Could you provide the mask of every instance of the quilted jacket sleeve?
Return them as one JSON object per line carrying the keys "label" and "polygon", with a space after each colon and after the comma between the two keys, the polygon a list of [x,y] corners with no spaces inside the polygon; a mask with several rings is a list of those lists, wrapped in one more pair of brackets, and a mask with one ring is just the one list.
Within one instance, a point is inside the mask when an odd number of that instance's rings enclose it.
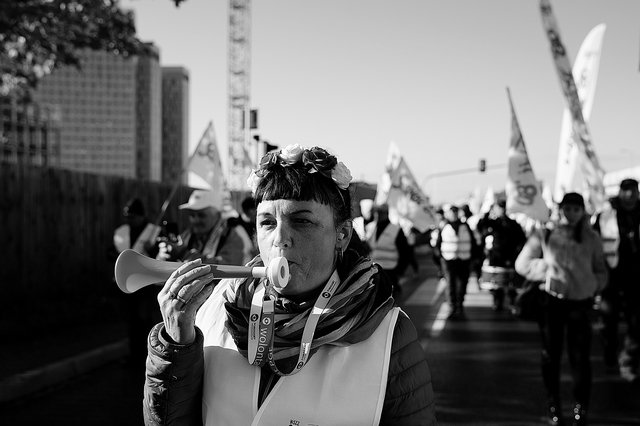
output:
{"label": "quilted jacket sleeve", "polygon": [[424,351],[418,340],[417,332],[413,324],[404,312],[400,312],[394,332],[387,387],[380,425],[411,426],[427,426],[436,425],[434,395],[432,387],[431,374],[426,359]]}
{"label": "quilted jacket sleeve", "polygon": [[143,412],[146,425],[179,425],[183,426],[202,425],[202,410],[201,406],[204,369],[203,346],[203,336],[201,331],[196,328],[196,339],[192,344],[184,346],[169,343],[168,339],[164,336],[164,326],[160,322],[151,331],[148,342],[148,354],[146,364],[146,377],[144,389]]}

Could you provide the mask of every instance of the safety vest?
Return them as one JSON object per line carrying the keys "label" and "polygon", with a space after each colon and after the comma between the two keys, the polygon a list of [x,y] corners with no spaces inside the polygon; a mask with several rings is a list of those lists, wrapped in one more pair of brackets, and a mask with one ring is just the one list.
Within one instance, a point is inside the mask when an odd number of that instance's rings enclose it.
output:
{"label": "safety vest", "polygon": [[616,210],[612,207],[610,203],[606,203],[602,211],[599,216],[600,235],[603,243],[603,250],[607,263],[611,268],[615,268],[619,262],[618,251],[620,239]]}
{"label": "safety vest", "polygon": [[399,254],[395,241],[399,231],[401,233],[401,228],[397,225],[390,223],[389,222],[378,238],[376,240],[377,226],[377,222],[371,222],[366,226],[367,241],[372,250],[370,256],[371,260],[379,265],[385,270],[392,270],[398,265]]}
{"label": "safety vest", "polygon": [[224,279],[197,313],[196,324],[204,333],[204,359],[205,365],[203,393],[203,422],[205,426],[250,425],[254,426],[311,425],[321,426],[340,425],[375,425],[379,423],[385,397],[392,340],[399,309],[395,308],[388,313],[376,330],[367,340],[348,346],[326,346],[319,349],[299,373],[280,378],[259,408],[258,403],[261,372],[259,367],[252,366],[238,351],[234,341],[225,326],[226,316],[224,292],[230,282]]}
{"label": "safety vest", "polygon": [[471,258],[471,249],[472,245],[471,240],[472,236],[467,225],[461,223],[458,228],[458,232],[456,233],[452,225],[448,223],[442,228],[441,235],[441,242],[440,246],[441,256],[446,260],[460,259],[465,260]]}
{"label": "safety vest", "polygon": [[144,248],[144,244],[147,242],[154,241],[159,234],[160,228],[152,223],[147,224],[142,232],[136,240],[133,245],[131,245],[130,236],[130,227],[128,224],[124,224],[118,227],[114,232],[113,241],[115,247],[119,253],[127,249],[132,249],[137,252],[148,256],[148,254]]}

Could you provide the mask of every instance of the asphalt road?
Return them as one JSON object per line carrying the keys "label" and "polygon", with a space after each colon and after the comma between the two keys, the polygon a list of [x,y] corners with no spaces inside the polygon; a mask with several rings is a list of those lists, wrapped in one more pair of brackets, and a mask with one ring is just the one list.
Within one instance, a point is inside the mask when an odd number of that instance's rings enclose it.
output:
{"label": "asphalt road", "polygon": [[[446,321],[447,307],[435,269],[426,254],[422,252],[420,273],[404,280],[400,304],[416,324],[432,371],[439,425],[544,425],[545,398],[539,371],[539,339],[536,325],[513,318],[508,311],[493,312],[490,294],[479,290],[474,282],[470,282],[466,302],[466,320]],[[117,360],[51,388],[0,406],[0,425],[142,425],[141,405],[143,378],[143,366],[132,367]],[[594,386],[590,415],[591,425],[640,425],[640,384],[631,384],[606,371],[602,362],[599,342],[594,336],[592,357]],[[569,368],[565,361],[562,378],[565,415],[569,412],[571,401]]]}

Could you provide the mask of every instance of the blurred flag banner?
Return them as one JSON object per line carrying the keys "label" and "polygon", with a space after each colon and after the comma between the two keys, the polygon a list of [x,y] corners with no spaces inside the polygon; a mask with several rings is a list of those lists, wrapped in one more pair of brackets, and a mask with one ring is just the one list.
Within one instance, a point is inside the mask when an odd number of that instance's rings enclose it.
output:
{"label": "blurred flag banner", "polygon": [[[606,24],[599,24],[591,30],[584,40],[580,48],[573,67],[573,77],[582,107],[583,119],[588,122],[592,107],[596,86],[602,47],[602,43],[606,27]],[[566,192],[573,192],[584,193],[587,189],[587,185],[579,164],[580,150],[575,142],[571,113],[566,106],[563,115],[559,146],[557,168],[553,196],[558,203]]]}
{"label": "blurred flag banner", "polygon": [[587,193],[583,194],[587,203],[587,211],[592,212],[598,210],[603,204],[605,198],[603,180],[604,172],[600,165],[592,144],[590,134],[582,113],[582,108],[566,50],[561,40],[559,30],[549,0],[540,0],[540,7],[543,25],[550,42],[551,52],[560,81],[561,87],[571,115],[574,140],[580,151],[579,161],[581,170],[587,183],[588,189]]}
{"label": "blurred flag banner", "polygon": [[512,126],[510,145],[508,153],[508,178],[505,186],[506,200],[506,209],[508,213],[522,213],[534,220],[544,222],[548,220],[549,216],[549,210],[542,197],[540,185],[536,178],[532,167],[530,163],[523,138],[512,101],[509,89],[507,89],[507,93],[510,105]]}
{"label": "blurred flag banner", "polygon": [[230,200],[230,193],[226,184],[222,167],[213,123],[210,121],[187,165],[186,169],[200,177],[209,186],[216,196],[219,201],[218,205],[222,207],[229,204]]}
{"label": "blurred flag banner", "polygon": [[422,233],[437,225],[437,219],[429,204],[429,199],[423,192],[396,145],[393,141],[390,145],[385,166],[385,170],[378,184],[376,195],[375,204],[378,205],[386,203],[389,207],[389,217],[391,221],[401,226],[406,234],[413,226]]}

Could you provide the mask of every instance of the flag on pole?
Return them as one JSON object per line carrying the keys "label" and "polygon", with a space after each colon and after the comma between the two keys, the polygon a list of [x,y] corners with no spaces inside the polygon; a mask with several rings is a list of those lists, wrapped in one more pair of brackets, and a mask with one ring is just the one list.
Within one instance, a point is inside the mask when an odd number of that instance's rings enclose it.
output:
{"label": "flag on pole", "polygon": [[507,92],[511,113],[511,120],[512,126],[510,145],[508,153],[508,178],[505,186],[506,200],[506,209],[508,213],[522,213],[534,220],[544,222],[548,220],[549,216],[549,211],[541,195],[541,190],[540,185],[536,178],[527,153],[524,141],[515,112],[509,89],[507,87]]}
{"label": "flag on pole", "polygon": [[[592,108],[600,62],[602,43],[606,25],[600,24],[591,30],[584,40],[580,48],[573,67],[573,76],[582,108],[583,119],[588,122]],[[587,188],[586,183],[579,164],[580,158],[580,151],[576,143],[573,131],[572,118],[569,109],[565,107],[563,115],[554,192],[554,197],[558,202],[566,192],[573,192],[584,193]]]}
{"label": "flag on pole", "polygon": [[592,144],[590,133],[582,113],[582,108],[566,50],[561,40],[559,30],[549,0],[540,0],[540,8],[544,27],[548,37],[556,70],[560,79],[561,87],[571,115],[574,140],[580,151],[580,167],[588,186],[588,191],[585,195],[585,200],[588,204],[587,209],[592,212],[600,208],[603,204],[605,199],[603,180],[604,172],[600,165]]}
{"label": "flag on pole", "polygon": [[222,167],[213,123],[210,121],[198,144],[194,152],[189,159],[186,168],[186,170],[195,174],[205,181],[212,191],[219,202],[218,204],[221,208],[229,204],[230,198],[230,193],[226,184]]}
{"label": "flag on pole", "polygon": [[423,192],[403,157],[402,157],[396,144],[392,142],[389,148],[385,169],[377,188],[375,203],[378,205],[387,203],[389,207],[389,217],[391,221],[401,226],[406,233],[413,226],[421,232],[425,232],[432,227],[437,225],[437,219],[429,204],[429,199]]}

